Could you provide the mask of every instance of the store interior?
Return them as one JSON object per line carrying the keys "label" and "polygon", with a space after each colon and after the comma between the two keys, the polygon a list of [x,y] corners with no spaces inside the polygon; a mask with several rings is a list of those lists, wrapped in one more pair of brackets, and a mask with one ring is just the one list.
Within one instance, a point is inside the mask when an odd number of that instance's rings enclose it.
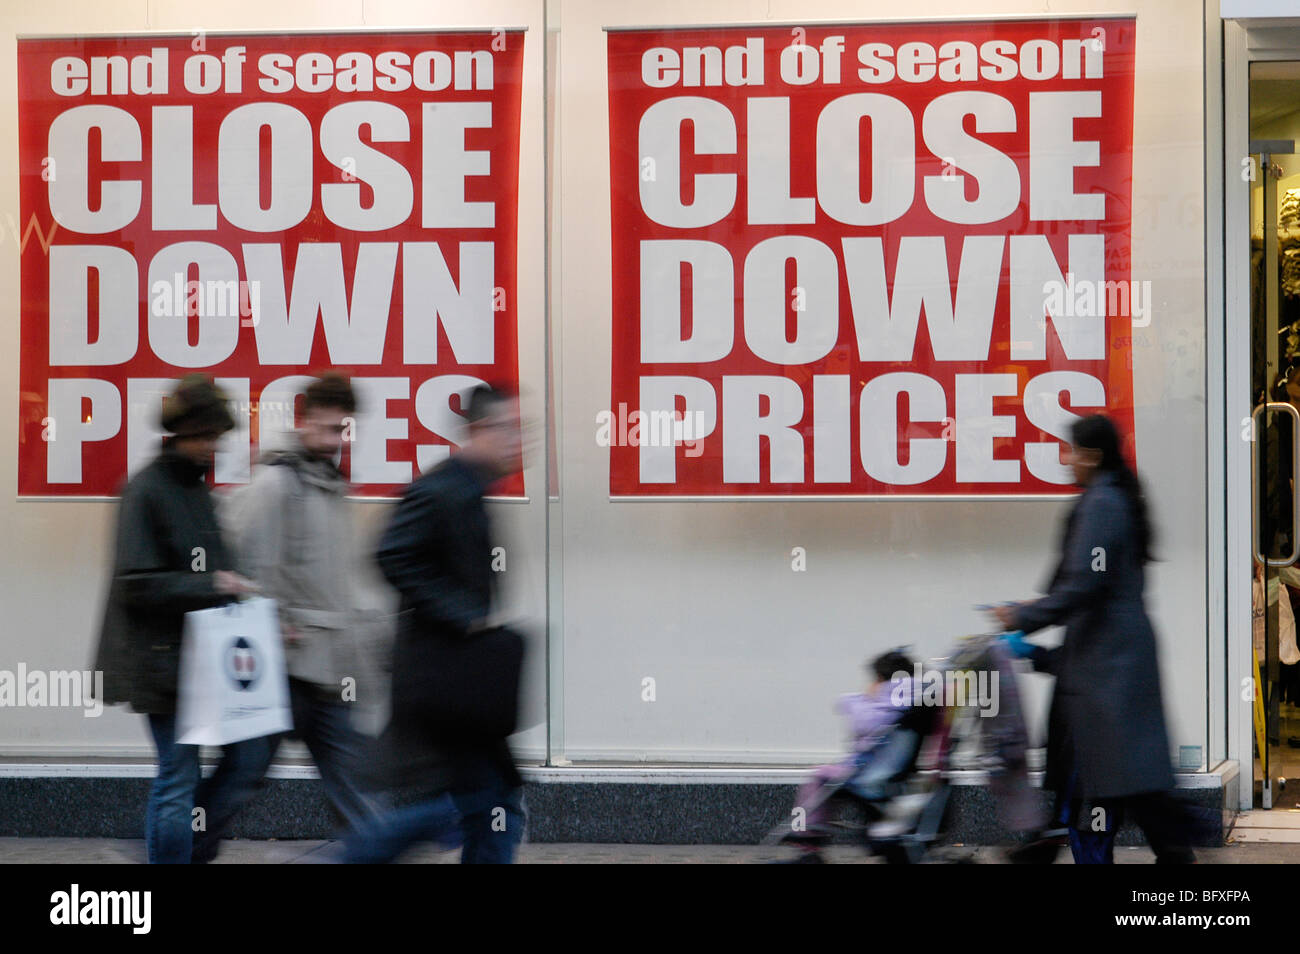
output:
{"label": "store interior", "polygon": [[1300,651],[1297,647],[1295,614],[1300,611],[1300,530],[1298,522],[1296,452],[1300,442],[1300,418],[1283,405],[1300,409],[1300,62],[1254,63],[1250,83],[1251,156],[1242,164],[1243,178],[1251,182],[1251,230],[1252,404],[1257,410],[1249,433],[1255,440],[1253,520],[1254,580],[1252,597],[1256,690],[1254,701],[1255,807],[1300,812]]}

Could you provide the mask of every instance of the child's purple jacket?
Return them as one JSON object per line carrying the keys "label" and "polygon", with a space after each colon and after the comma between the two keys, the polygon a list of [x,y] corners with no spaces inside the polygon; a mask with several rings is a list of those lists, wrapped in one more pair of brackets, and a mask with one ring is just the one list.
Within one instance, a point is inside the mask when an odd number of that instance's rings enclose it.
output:
{"label": "child's purple jacket", "polygon": [[[892,698],[897,687],[892,681],[883,682],[870,693],[847,693],[840,696],[835,705],[835,711],[847,717],[853,737],[855,752],[863,752],[873,747],[890,727],[897,723],[906,710],[907,705],[895,705]],[[902,698],[910,701],[912,693],[909,685],[903,689]]]}

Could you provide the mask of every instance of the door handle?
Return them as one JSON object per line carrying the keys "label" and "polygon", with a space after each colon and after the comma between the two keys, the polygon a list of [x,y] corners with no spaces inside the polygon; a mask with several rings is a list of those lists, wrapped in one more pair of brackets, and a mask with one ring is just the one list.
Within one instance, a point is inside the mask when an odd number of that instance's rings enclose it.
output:
{"label": "door handle", "polygon": [[[1252,413],[1252,424],[1255,448],[1252,458],[1252,497],[1254,501],[1251,525],[1252,549],[1256,560],[1261,564],[1273,567],[1292,566],[1300,557],[1300,412],[1288,402],[1270,402],[1257,406]],[[1263,415],[1269,412],[1280,412],[1290,417],[1292,428],[1292,464],[1291,477],[1292,513],[1291,553],[1284,559],[1271,558],[1262,552],[1259,529],[1261,525],[1259,477],[1264,463],[1260,458],[1263,442],[1260,438]]]}

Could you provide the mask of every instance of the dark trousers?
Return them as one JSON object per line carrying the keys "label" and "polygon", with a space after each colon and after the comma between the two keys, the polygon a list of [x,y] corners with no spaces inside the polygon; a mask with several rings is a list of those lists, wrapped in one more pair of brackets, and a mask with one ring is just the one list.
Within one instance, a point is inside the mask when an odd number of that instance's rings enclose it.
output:
{"label": "dark trousers", "polygon": [[355,828],[380,810],[375,801],[364,794],[358,784],[358,776],[368,739],[352,726],[351,704],[322,694],[313,684],[291,677],[289,683],[294,728],[292,733],[271,737],[262,751],[264,761],[261,771],[264,776],[282,740],[290,735],[300,738],[308,749],[318,769],[329,802],[348,828]]}
{"label": "dark trousers", "polygon": [[508,787],[503,782],[487,788],[453,792],[452,796],[460,816],[460,824],[463,841],[461,864],[511,864],[514,860],[517,848],[522,839],[525,821],[522,787]]}
{"label": "dark trousers", "polygon": [[475,789],[459,789],[433,796],[423,801],[387,812],[354,829],[347,839],[344,859],[350,863],[390,863],[415,842],[431,841],[445,848],[462,847],[461,864],[511,864],[523,835],[525,820],[522,787],[512,787],[502,779],[491,785]]}
{"label": "dark trousers", "polygon": [[1098,799],[1085,806],[1080,799],[1061,797],[1058,802],[1058,821],[1067,826],[1072,853],[1076,864],[1113,864],[1114,839],[1126,816],[1130,818],[1143,832],[1156,857],[1156,863],[1193,863],[1196,859],[1189,845],[1192,834],[1193,823],[1186,806],[1167,792],[1154,792],[1120,798]]}

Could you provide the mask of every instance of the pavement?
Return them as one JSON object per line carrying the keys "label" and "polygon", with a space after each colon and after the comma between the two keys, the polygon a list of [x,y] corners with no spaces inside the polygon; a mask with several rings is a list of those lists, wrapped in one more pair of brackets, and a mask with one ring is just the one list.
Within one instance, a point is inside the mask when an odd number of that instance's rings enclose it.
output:
{"label": "pavement", "polygon": [[[634,844],[525,844],[520,847],[518,862],[528,864],[757,864],[793,857],[792,850],[779,847],[736,845],[656,845]],[[145,862],[144,840],[80,838],[8,838],[0,838],[0,864],[132,864]],[[235,840],[225,842],[216,864],[330,864],[338,861],[341,843],[334,841]],[[1196,850],[1201,864],[1292,864],[1300,862],[1300,843],[1241,843],[1231,841],[1223,847]],[[949,845],[936,847],[929,859],[936,862],[1005,863],[1002,847]],[[457,863],[459,854],[425,847],[413,850],[401,859],[405,863]],[[833,846],[827,856],[832,863],[874,863],[861,850],[850,846]],[[1115,859],[1117,864],[1149,864],[1154,860],[1149,848],[1116,848]],[[1062,851],[1057,863],[1071,863],[1068,851]]]}

